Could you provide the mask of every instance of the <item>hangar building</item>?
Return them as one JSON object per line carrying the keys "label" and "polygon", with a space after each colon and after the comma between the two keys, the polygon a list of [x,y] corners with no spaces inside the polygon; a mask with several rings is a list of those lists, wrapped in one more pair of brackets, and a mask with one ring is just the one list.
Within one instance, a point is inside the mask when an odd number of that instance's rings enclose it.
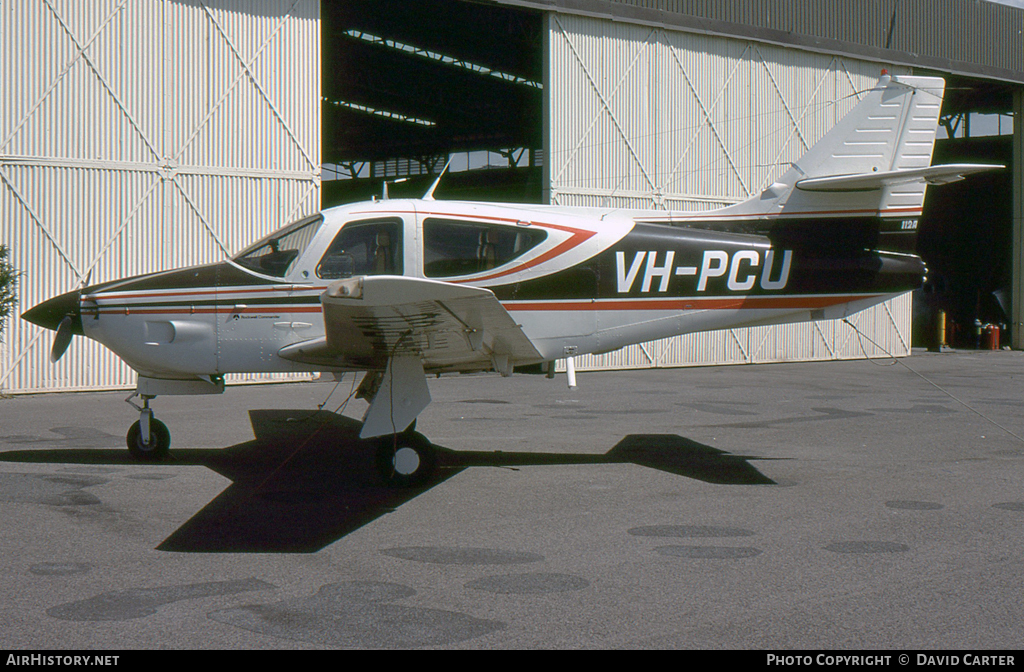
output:
{"label": "hangar building", "polygon": [[[1024,348],[1024,122],[1024,6],[1014,0],[828,0],[743,3],[709,0],[115,0],[22,0],[0,5],[0,59],[5,95],[0,103],[0,243],[8,244],[20,276],[18,311],[86,283],[221,259],[269,231],[319,208],[378,195],[387,180],[391,195],[418,196],[450,157],[456,169],[442,182],[436,197],[691,210],[732,203],[758,192],[848,111],[886,68],[892,73],[939,74],[948,80],[937,157],[943,161],[1003,163],[1007,170],[930,191],[918,243],[932,274],[920,297],[905,296],[856,316],[858,331],[830,322],[698,334],[643,345],[579,362],[580,368],[668,366],[908,354],[914,316],[942,308],[956,327],[950,337],[970,343],[974,321],[1006,325],[1004,343]],[[53,334],[14,317],[7,323],[0,349],[0,391],[15,392],[133,387],[134,373],[98,344],[79,338],[56,366],[47,360]]]}

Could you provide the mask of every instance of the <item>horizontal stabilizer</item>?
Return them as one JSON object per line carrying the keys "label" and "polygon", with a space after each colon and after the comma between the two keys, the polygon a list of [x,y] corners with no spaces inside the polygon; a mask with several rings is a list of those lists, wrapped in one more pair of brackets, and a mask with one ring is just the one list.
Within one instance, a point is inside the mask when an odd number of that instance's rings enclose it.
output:
{"label": "horizontal stabilizer", "polygon": [[1004,165],[978,164],[947,164],[920,168],[905,169],[846,175],[835,175],[802,179],[796,182],[795,186],[802,191],[828,192],[874,191],[889,186],[919,182],[938,185],[959,181],[971,174],[1004,169]]}
{"label": "horizontal stabilizer", "polygon": [[776,483],[752,465],[750,461],[777,459],[732,454],[677,435],[663,434],[634,434],[625,436],[606,454],[561,452],[555,453],[525,452],[444,451],[440,461],[445,467],[462,469],[477,466],[497,466],[502,467],[544,465],[618,464],[633,464],[710,483],[732,485],[771,485]]}
{"label": "horizontal stabilizer", "polygon": [[752,459],[764,459],[732,454],[675,435],[628,435],[603,457],[610,462],[630,463],[710,483],[755,485],[776,483],[748,463]]}

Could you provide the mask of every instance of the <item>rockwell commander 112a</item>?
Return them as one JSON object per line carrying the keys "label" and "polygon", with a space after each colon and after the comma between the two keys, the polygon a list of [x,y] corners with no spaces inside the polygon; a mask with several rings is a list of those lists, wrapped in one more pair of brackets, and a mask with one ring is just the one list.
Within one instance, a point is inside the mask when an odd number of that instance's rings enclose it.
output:
{"label": "rockwell commander 112a", "polygon": [[390,476],[395,483],[416,482],[432,463],[430,443],[411,428],[430,400],[427,374],[492,370],[508,377],[513,369],[692,332],[843,317],[922,285],[926,268],[912,252],[927,185],[952,181],[996,166],[930,165],[944,85],[940,78],[884,76],[839,123],[762,193],[736,205],[703,212],[634,211],[433,200],[433,188],[420,200],[380,200],[335,207],[287,226],[220,263],[89,285],[41,303],[23,314],[24,319],[57,331],[51,356],[56,362],[76,333],[100,341],[138,372],[139,419],[127,433],[128,448],[138,457],[153,459],[165,455],[171,442],[165,425],[153,417],[150,401],[158,395],[220,393],[224,374],[240,372],[366,371],[359,393],[369,401],[360,437],[378,440]]}

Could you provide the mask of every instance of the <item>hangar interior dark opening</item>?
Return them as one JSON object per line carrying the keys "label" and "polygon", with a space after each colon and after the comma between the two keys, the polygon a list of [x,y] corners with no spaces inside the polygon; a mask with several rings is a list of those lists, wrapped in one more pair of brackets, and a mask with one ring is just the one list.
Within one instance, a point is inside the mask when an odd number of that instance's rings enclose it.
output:
{"label": "hangar interior dark opening", "polygon": [[1012,226],[1012,159],[1013,125],[1021,122],[1012,118],[1013,87],[1007,84],[940,73],[929,73],[946,78],[946,92],[940,119],[940,137],[934,150],[933,163],[980,163],[1005,165],[1005,170],[974,175],[965,180],[944,186],[929,187],[920,224],[917,250],[929,267],[928,282],[914,297],[914,345],[929,346],[935,332],[935,312],[941,310],[946,312],[946,340],[951,347],[978,348],[985,332],[979,333],[977,327],[998,326],[1001,344],[1008,345],[1011,305],[1013,235]]}
{"label": "hangar interior dark opening", "polygon": [[[543,18],[540,12],[461,0],[334,0],[322,2],[323,165],[323,207],[381,196],[386,181],[390,197],[420,197],[451,156],[454,168],[442,181],[436,193],[439,198],[542,203],[543,123]],[[974,347],[977,324],[1009,325],[1012,276],[1012,123],[1012,86],[992,81],[933,72],[944,77],[948,84],[941,118],[947,139],[938,141],[933,162],[981,162],[1007,165],[1004,171],[973,176],[966,181],[929,189],[918,237],[918,250],[930,268],[927,286],[915,296],[915,345],[928,345],[936,310],[946,311],[950,346]],[[1006,128],[980,128],[980,119],[1006,118]],[[1003,343],[1008,343],[1008,329],[1002,328]]]}
{"label": "hangar interior dark opening", "polygon": [[386,180],[390,197],[422,196],[451,155],[453,165],[436,192],[438,198],[525,202],[541,202],[543,73],[542,15],[535,12],[455,0],[349,0],[322,2],[322,153],[324,166],[323,207],[381,196]]}

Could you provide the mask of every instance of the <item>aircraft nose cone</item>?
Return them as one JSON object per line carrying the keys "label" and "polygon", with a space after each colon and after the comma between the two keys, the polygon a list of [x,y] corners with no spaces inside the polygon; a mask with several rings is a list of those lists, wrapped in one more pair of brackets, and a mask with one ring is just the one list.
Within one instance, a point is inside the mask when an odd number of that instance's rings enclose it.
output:
{"label": "aircraft nose cone", "polygon": [[56,331],[65,317],[71,317],[73,322],[72,327],[72,333],[83,335],[80,307],[80,291],[73,291],[52,298],[37,305],[22,314],[21,318],[38,325]]}

